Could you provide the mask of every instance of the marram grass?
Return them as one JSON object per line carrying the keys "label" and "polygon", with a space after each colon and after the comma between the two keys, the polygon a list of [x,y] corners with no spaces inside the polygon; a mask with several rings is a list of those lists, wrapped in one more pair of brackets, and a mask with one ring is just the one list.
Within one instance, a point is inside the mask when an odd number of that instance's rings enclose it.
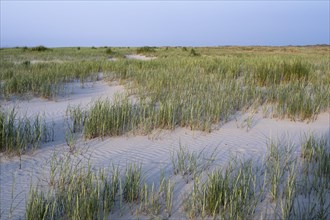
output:
{"label": "marram grass", "polygon": [[[178,195],[182,202],[183,208],[175,211],[182,212],[190,219],[208,218],[223,219],[308,219],[315,218],[328,219],[330,215],[330,201],[328,196],[330,192],[327,173],[318,173],[314,171],[328,167],[320,157],[326,158],[329,153],[329,140],[322,137],[308,136],[302,144],[302,153],[307,144],[321,152],[317,157],[313,156],[313,160],[297,156],[290,141],[272,141],[269,145],[269,151],[264,160],[258,160],[254,158],[244,160],[237,158],[222,166],[216,165],[210,170],[205,170],[194,177],[191,183],[191,187],[186,189],[186,194]],[[174,177],[167,178],[162,174],[159,183],[148,183],[147,176],[142,170],[141,164],[135,163],[130,163],[120,171],[115,165],[107,169],[93,169],[90,163],[83,165],[80,160],[76,160],[72,154],[59,158],[55,155],[51,164],[51,170],[47,186],[31,186],[30,192],[26,205],[26,219],[61,219],[65,218],[76,219],[108,219],[114,213],[120,214],[128,208],[137,219],[140,214],[151,217],[167,218],[172,216],[174,189],[178,180]],[[276,169],[282,170],[277,181],[273,181]],[[202,152],[196,152],[198,156]],[[273,189],[275,184],[277,190]]]}
{"label": "marram grass", "polygon": [[15,108],[13,108],[7,111],[0,111],[0,152],[3,152],[21,155],[29,150],[33,150],[40,146],[42,142],[54,141],[54,129],[53,125],[46,123],[42,115],[38,115],[34,117],[21,116],[17,116],[17,112]]}

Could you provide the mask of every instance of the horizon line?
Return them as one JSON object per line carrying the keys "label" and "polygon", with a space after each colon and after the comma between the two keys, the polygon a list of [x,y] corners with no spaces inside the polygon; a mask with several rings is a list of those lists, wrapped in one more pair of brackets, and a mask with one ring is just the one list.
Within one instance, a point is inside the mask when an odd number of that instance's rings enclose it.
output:
{"label": "horizon line", "polygon": [[88,46],[46,46],[42,44],[37,45],[33,46],[1,46],[0,48],[3,49],[8,49],[27,48],[31,48],[35,47],[42,46],[49,48],[75,48],[79,47],[83,48],[87,48],[91,47],[100,48],[110,47],[115,48],[129,48],[150,47],[160,48],[165,47],[191,47],[195,48],[220,47],[302,47],[323,46],[330,46],[330,44],[325,43],[321,43],[319,44],[299,44],[295,45],[291,44],[283,45],[237,45],[233,44],[221,45],[215,45],[209,46],[211,45],[199,46],[195,46],[189,45],[191,46],[185,45],[167,45],[157,46],[153,45],[133,46],[128,46],[130,45],[124,46],[125,45],[117,46],[106,45],[102,46],[92,46],[94,45]]}

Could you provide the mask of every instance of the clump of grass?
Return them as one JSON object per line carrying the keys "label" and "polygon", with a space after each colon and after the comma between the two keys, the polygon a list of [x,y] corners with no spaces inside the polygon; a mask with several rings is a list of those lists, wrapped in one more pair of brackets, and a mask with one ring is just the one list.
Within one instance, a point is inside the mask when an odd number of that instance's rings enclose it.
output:
{"label": "clump of grass", "polygon": [[307,136],[305,136],[301,149],[301,156],[303,159],[303,168],[307,179],[311,173],[320,177],[321,178],[329,178],[330,176],[330,164],[329,160],[330,156],[330,152],[328,140],[324,137],[319,137],[311,135]]}
{"label": "clump of grass", "polygon": [[121,102],[117,102],[113,103],[108,100],[103,101],[99,100],[89,109],[87,117],[85,121],[84,134],[86,138],[102,137],[107,136],[115,136],[120,135],[137,127],[137,125],[140,121],[139,120],[138,107],[134,105],[126,99]]}
{"label": "clump of grass", "polygon": [[139,200],[141,193],[141,185],[142,181],[141,170],[142,166],[141,165],[133,164],[129,164],[126,169],[125,173],[125,177],[123,191],[123,197],[126,202],[130,202],[131,203]]}
{"label": "clump of grass", "polygon": [[35,149],[40,146],[41,143],[51,141],[54,139],[54,130],[53,126],[48,125],[39,114],[33,118],[25,116],[21,117],[17,116],[15,108],[6,112],[0,111],[0,152],[12,153],[20,155],[26,152],[26,151]]}
{"label": "clump of grass", "polygon": [[195,176],[198,175],[203,172],[208,170],[208,169],[212,164],[215,160],[215,158],[216,150],[213,151],[211,155],[208,155],[202,151],[198,153],[194,152],[190,152],[187,147],[185,147],[180,144],[179,150],[176,151],[171,154],[171,159],[174,175],[178,175],[177,174],[181,175],[186,178],[186,180],[188,183],[190,178],[194,179]]}
{"label": "clump of grass", "polygon": [[92,168],[90,163],[83,165],[82,161],[71,154],[65,155],[62,157],[55,153],[50,163],[50,175],[46,181],[49,185],[45,187],[38,186],[30,188],[29,197],[26,204],[26,219],[37,219],[41,218],[50,219],[60,219],[64,218],[77,219],[97,219],[108,218],[109,213],[116,209],[115,203],[119,201],[119,208],[122,209],[125,202],[129,204],[133,210],[134,205],[138,205],[136,211],[155,216],[160,215],[163,209],[166,216],[171,216],[172,210],[173,194],[174,186],[170,180],[166,180],[165,176],[161,176],[159,187],[153,183],[150,185],[143,181],[141,166],[133,163],[126,165],[125,176],[121,179],[119,169],[113,165],[109,169],[102,169],[96,170]]}
{"label": "clump of grass", "polygon": [[294,81],[307,82],[309,78],[311,70],[311,67],[309,63],[300,59],[286,60],[282,61],[282,60],[276,61],[278,60],[271,60],[267,59],[269,60],[264,60],[255,65],[253,65],[253,69],[254,79],[258,85],[263,86],[273,85],[277,85],[281,83],[288,83]]}
{"label": "clump of grass", "polygon": [[173,200],[174,186],[169,179],[168,182],[165,182],[164,191],[163,191],[165,199],[166,208],[165,210],[167,214],[167,217],[171,217],[173,205]]}
{"label": "clump of grass", "polygon": [[79,105],[77,106],[71,107],[73,106],[68,106],[67,110],[66,111],[66,115],[68,116],[68,120],[69,128],[72,132],[73,133],[81,132],[83,129],[87,115],[86,111]]}
{"label": "clump of grass", "polygon": [[76,143],[78,138],[77,135],[75,135],[69,128],[65,133],[65,139],[66,143],[69,148],[71,153],[73,153],[75,151],[76,147]]}
{"label": "clump of grass", "polygon": [[319,138],[315,136],[311,135],[309,136],[305,136],[305,139],[302,145],[301,153],[301,157],[305,159],[308,162],[319,161],[323,155],[325,155],[327,152],[326,148],[327,146],[327,140],[324,138]]}
{"label": "clump of grass", "polygon": [[308,81],[311,70],[310,64],[305,61],[294,59],[296,60],[288,61],[284,61],[283,64],[283,73],[282,80],[286,81],[288,82],[293,80],[304,81]]}
{"label": "clump of grass", "polygon": [[330,189],[329,179],[330,175],[329,168],[330,167],[329,162],[330,155],[329,144],[329,139],[325,136],[306,135],[302,141],[300,157],[301,157],[301,173],[297,178],[298,183],[296,189],[297,198],[291,214],[296,218],[303,219],[309,219],[313,218],[326,219],[330,217],[330,203],[328,194]]}
{"label": "clump of grass", "polygon": [[45,193],[42,188],[35,187],[31,187],[28,201],[26,207],[26,219],[57,219],[61,218],[80,219],[94,219],[107,218],[108,214],[113,207],[119,184],[119,169],[114,167],[110,176],[105,170],[101,170],[97,173],[92,172],[91,166],[84,167],[84,166],[70,162],[73,158],[67,157],[60,165],[58,169],[58,174],[55,175],[57,178],[49,191]]}
{"label": "clump of grass", "polygon": [[292,144],[283,142],[284,143],[276,143],[272,141],[271,141],[268,147],[269,150],[268,153],[266,161],[267,172],[269,175],[270,195],[272,200],[275,201],[277,200],[280,194],[281,185],[283,182],[285,178],[285,174],[289,169],[289,168],[295,160],[292,156],[293,146]]}
{"label": "clump of grass", "polygon": [[171,183],[169,179],[167,182],[165,178],[161,178],[159,187],[157,188],[153,182],[151,186],[145,183],[142,188],[141,191],[141,201],[139,209],[139,211],[148,214],[155,216],[159,215],[164,205],[165,209],[165,210],[167,217],[171,217],[173,198],[173,193],[174,187]]}
{"label": "clump of grass", "polygon": [[285,182],[283,187],[284,187],[282,195],[282,200],[280,201],[281,213],[281,218],[284,219],[294,218],[293,214],[294,204],[297,194],[296,196],[297,180],[296,165],[294,162],[289,168],[286,183]]}
{"label": "clump of grass", "polygon": [[200,157],[200,155],[195,155],[195,153],[192,153],[187,150],[187,149],[180,145],[180,147],[175,157],[174,152],[171,156],[171,159],[174,172],[175,176],[176,174],[187,175],[192,174],[197,168],[197,159],[201,158]]}
{"label": "clump of grass", "polygon": [[259,197],[256,187],[257,175],[253,169],[251,160],[230,165],[224,170],[219,169],[210,173],[206,181],[202,184],[199,178],[195,179],[193,191],[188,197],[185,203],[185,208],[188,212],[189,218],[194,218],[200,216],[203,218],[206,216],[212,216],[215,218],[218,216],[225,219],[238,219],[251,217],[255,212]]}
{"label": "clump of grass", "polygon": [[70,152],[74,152],[77,139],[78,139],[78,134],[83,131],[83,127],[85,122],[86,114],[84,110],[82,109],[80,105],[74,107],[68,106],[68,107],[66,111],[67,118],[66,119],[67,129],[65,134],[65,138],[66,142],[70,149]]}

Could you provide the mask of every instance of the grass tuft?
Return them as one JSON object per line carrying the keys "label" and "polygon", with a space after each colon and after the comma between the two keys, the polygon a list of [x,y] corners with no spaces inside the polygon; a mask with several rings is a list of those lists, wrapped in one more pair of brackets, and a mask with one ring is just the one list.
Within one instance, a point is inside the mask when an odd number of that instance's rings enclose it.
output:
{"label": "grass tuft", "polygon": [[6,112],[0,111],[0,152],[5,152],[11,154],[11,153],[20,155],[30,150],[33,150],[40,146],[41,143],[50,141],[54,140],[54,125],[48,125],[43,118],[39,115],[32,117],[22,116],[17,116],[17,112],[14,108]]}

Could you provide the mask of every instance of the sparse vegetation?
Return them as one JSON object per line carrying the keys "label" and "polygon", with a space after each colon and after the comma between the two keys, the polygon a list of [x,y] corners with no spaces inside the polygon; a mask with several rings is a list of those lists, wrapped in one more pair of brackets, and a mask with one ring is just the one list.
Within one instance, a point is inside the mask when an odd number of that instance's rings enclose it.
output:
{"label": "sparse vegetation", "polygon": [[[116,80],[125,86],[128,94],[112,100],[99,100],[88,107],[82,106],[69,107],[67,111],[65,140],[70,149],[69,158],[74,156],[77,138],[83,135],[85,139],[122,135],[129,132],[146,134],[155,129],[172,129],[182,127],[209,132],[214,128],[230,120],[234,114],[261,107],[267,116],[297,120],[314,120],[320,113],[330,110],[330,80],[328,47],[295,48],[233,47],[205,48],[155,48],[151,47],[131,48],[48,48],[41,46],[33,48],[2,48],[0,68],[0,99],[10,99],[14,96],[29,95],[54,99],[59,95],[69,93],[68,83],[94,81],[101,71],[105,79]],[[229,219],[260,218],[301,219],[328,219],[330,210],[329,191],[330,166],[329,139],[307,135],[299,152],[300,157],[296,157],[294,146],[287,142],[270,142],[265,161],[237,159],[221,168],[214,164],[214,154],[208,155],[181,147],[171,155],[173,176],[161,178],[160,183],[146,180],[140,164],[127,164],[121,177],[119,168],[94,171],[90,165],[86,166],[71,163],[70,159],[53,162],[47,187],[32,185],[26,208],[26,219],[86,219],[107,218],[110,212],[119,208],[120,213],[127,204],[132,212],[167,218],[172,214],[174,188],[180,174],[183,178],[184,184],[191,185],[184,200],[185,211],[188,218],[200,218],[209,217]],[[18,116],[15,110],[0,110],[0,151],[20,156],[26,152],[54,139],[54,128],[45,122],[42,115],[34,117]],[[123,59],[123,54],[151,54],[158,59],[145,61]],[[240,125],[248,131],[253,127],[254,119],[252,114]],[[114,63],[109,61],[109,55],[119,57]],[[132,94],[137,101],[131,101]]]}
{"label": "sparse vegetation", "polygon": [[79,161],[73,162],[71,156],[67,156],[62,159],[61,163],[53,163],[58,165],[56,176],[49,188],[48,192],[43,191],[42,188],[35,187],[31,187],[28,201],[26,205],[26,219],[57,219],[61,218],[80,219],[87,219],[106,218],[107,215],[113,207],[115,201],[115,197],[118,191],[119,181],[119,173],[118,168],[114,167],[109,173],[105,170],[101,170],[97,173],[94,173],[89,165],[85,167],[79,164]]}
{"label": "sparse vegetation", "polygon": [[202,151],[197,153],[198,152],[190,152],[187,147],[184,147],[180,145],[179,150],[175,152],[172,153],[171,158],[171,159],[174,175],[179,175],[183,176],[186,180],[187,184],[189,182],[190,178],[194,179],[195,177],[200,175],[203,172],[207,171],[214,162],[216,157],[216,150],[209,155]]}
{"label": "sparse vegetation", "polygon": [[[310,219],[316,216],[327,220],[330,215],[330,202],[329,198],[330,188],[327,174],[314,173],[314,165],[327,169],[328,165],[294,155],[292,144],[288,140],[279,142],[269,141],[269,151],[264,160],[259,160],[255,158],[247,159],[232,158],[228,164],[221,166],[217,165],[211,170],[204,170],[193,177],[191,186],[183,198],[184,211],[189,219],[201,218],[242,219],[248,218],[255,219],[263,218],[272,219]],[[50,176],[47,180],[48,185],[44,188],[31,186],[29,197],[27,201],[26,219],[56,219],[65,217],[73,219],[88,218],[109,218],[110,213],[121,212],[126,203],[132,214],[139,213],[154,217],[166,218],[171,216],[173,205],[173,195],[175,184],[171,178],[167,179],[165,175],[161,175],[159,184],[148,183],[142,170],[141,164],[129,163],[124,168],[123,177],[118,167],[112,166],[108,169],[94,170],[89,162],[85,165],[72,154],[68,154],[63,157],[56,155],[52,158]],[[310,136],[302,145],[302,151],[306,144],[319,149],[323,152],[329,152],[329,139]],[[277,175],[277,169],[281,170],[281,175]],[[274,183],[274,174],[278,177]],[[176,154],[183,154],[179,150]],[[274,191],[274,184],[278,187]]]}
{"label": "sparse vegetation", "polygon": [[[224,168],[216,170],[207,175],[206,179],[203,183],[201,176],[194,179],[194,183],[192,191],[188,194],[184,200],[186,214],[188,218],[210,217],[224,219],[243,219],[247,218],[256,219],[262,218],[279,219],[306,219],[315,218],[327,219],[330,215],[330,199],[329,201],[330,185],[324,180],[330,177],[315,172],[319,166],[328,171],[329,164],[317,163],[313,165],[308,159],[301,160],[294,156],[290,142],[282,142],[277,143],[271,142],[265,164],[255,159],[242,161],[236,159]],[[321,152],[329,152],[329,140],[312,136],[302,145],[303,151],[305,144],[321,149]],[[257,207],[261,205],[265,207],[272,207],[263,209],[257,211]],[[327,153],[322,153],[324,158],[328,157]],[[312,142],[311,139],[318,140]],[[320,145],[316,143],[324,143]],[[307,172],[306,166],[309,168]]]}
{"label": "sparse vegetation", "polygon": [[138,204],[136,210],[146,214],[159,215],[162,209],[164,209],[164,215],[170,217],[172,210],[172,205],[174,185],[163,176],[158,187],[153,183],[150,185],[144,182],[141,170],[141,165],[133,164],[128,164],[123,179],[121,176],[118,167],[113,166],[108,169],[103,169],[93,172],[89,162],[86,167],[80,163],[82,161],[70,154],[60,158],[54,156],[51,162],[51,169],[55,172],[51,172],[46,190],[40,187],[31,187],[28,200],[26,206],[26,219],[56,219],[60,218],[81,219],[107,219],[110,212],[116,208],[115,204],[119,202],[119,207],[123,209],[123,203],[130,204],[132,210],[134,204]]}

